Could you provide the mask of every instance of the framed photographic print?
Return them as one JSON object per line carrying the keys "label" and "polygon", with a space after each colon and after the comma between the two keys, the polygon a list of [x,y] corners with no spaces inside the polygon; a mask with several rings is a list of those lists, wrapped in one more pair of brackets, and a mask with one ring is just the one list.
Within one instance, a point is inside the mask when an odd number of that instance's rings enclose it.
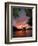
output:
{"label": "framed photographic print", "polygon": [[23,3],[18,3],[10,2],[6,2],[5,5],[5,43],[9,44],[10,43],[19,43],[32,42],[36,42],[37,40],[37,4],[33,4]]}

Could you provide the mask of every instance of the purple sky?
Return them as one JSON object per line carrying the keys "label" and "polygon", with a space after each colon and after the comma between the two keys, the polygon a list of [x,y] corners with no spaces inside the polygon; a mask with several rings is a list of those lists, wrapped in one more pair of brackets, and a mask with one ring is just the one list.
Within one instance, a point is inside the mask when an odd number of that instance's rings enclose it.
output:
{"label": "purple sky", "polygon": [[20,22],[20,24],[25,23],[23,24],[27,23],[27,21],[31,18],[27,16],[26,17],[26,13],[24,9],[21,9],[21,11],[19,11],[18,15],[21,17],[14,19],[13,18],[12,25],[15,26],[17,25],[15,24],[19,24]]}

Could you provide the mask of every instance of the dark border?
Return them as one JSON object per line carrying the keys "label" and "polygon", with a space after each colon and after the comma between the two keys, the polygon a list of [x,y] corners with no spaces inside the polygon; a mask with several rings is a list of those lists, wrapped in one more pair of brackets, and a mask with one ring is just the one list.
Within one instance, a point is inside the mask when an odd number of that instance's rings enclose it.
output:
{"label": "dark border", "polygon": [[[37,42],[37,4],[31,4],[33,3],[29,4],[31,3],[25,3],[13,2],[5,2],[5,40],[5,44],[11,44],[22,43],[28,43],[33,42]],[[14,42],[9,42],[9,4],[16,4],[27,5],[32,5],[36,6],[36,40],[34,41],[26,41]],[[7,29],[6,28],[6,15],[7,17]],[[7,15],[6,14],[7,11]],[[7,31],[6,33],[6,29]],[[7,36],[6,34],[7,33]]]}

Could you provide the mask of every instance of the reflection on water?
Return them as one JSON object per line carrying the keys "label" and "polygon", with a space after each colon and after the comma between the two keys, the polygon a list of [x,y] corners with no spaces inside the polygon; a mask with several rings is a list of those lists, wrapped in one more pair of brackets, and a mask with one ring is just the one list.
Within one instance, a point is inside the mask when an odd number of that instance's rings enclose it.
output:
{"label": "reflection on water", "polygon": [[31,37],[32,35],[32,27],[30,26],[26,26],[28,27],[24,27],[20,29],[15,28],[17,27],[12,28],[14,29],[14,34],[15,32],[14,37]]}

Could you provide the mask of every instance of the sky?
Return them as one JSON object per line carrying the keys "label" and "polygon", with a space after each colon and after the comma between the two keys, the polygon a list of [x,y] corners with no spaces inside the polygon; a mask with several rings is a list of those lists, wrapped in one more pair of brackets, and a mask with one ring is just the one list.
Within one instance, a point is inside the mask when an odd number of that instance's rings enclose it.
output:
{"label": "sky", "polygon": [[26,16],[26,13],[24,9],[25,8],[21,8],[21,9],[18,14],[19,16],[19,17],[15,19],[16,18],[13,18],[12,25],[18,28],[20,28],[24,27],[30,18],[31,17]]}

